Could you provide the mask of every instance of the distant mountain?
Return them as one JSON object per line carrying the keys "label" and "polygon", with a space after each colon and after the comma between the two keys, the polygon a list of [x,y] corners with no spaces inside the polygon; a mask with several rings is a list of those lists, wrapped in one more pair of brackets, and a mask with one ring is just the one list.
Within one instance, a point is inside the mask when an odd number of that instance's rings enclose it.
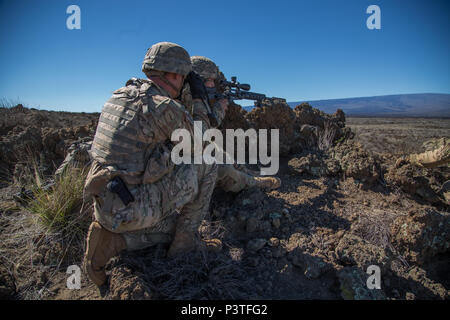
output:
{"label": "distant mountain", "polygon": [[[288,104],[293,108],[303,102],[308,102],[314,107],[319,109],[327,113],[333,113],[339,108],[343,110],[347,115],[361,116],[365,115],[370,116],[401,116],[424,117],[450,117],[450,94],[443,94],[425,93],[423,94],[406,94],[364,97],[325,100],[307,101],[289,102]],[[252,107],[244,107],[247,111],[252,109]]]}

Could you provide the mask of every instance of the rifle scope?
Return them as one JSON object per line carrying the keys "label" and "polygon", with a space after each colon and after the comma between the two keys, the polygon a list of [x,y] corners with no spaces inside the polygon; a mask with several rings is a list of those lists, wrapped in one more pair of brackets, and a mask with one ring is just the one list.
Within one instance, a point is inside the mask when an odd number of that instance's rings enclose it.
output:
{"label": "rifle scope", "polygon": [[239,84],[241,83],[237,82],[237,78],[236,76],[232,76],[231,78],[231,82],[226,81],[226,85],[228,85],[228,86],[244,90],[245,91],[249,91],[251,88],[252,87],[248,84]]}

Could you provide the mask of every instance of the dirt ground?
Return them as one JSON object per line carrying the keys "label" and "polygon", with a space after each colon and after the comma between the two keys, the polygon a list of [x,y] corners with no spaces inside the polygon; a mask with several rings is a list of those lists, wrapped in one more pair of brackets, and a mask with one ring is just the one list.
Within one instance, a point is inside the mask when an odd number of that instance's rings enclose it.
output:
{"label": "dirt ground", "polygon": [[[43,237],[32,216],[13,196],[22,190],[14,172],[19,167],[10,159],[4,160],[3,167],[9,168],[11,177],[0,190],[0,257],[0,297],[16,299],[409,299],[449,299],[450,229],[449,206],[439,189],[442,183],[450,179],[449,166],[433,169],[416,168],[407,164],[400,168],[394,167],[398,155],[409,150],[417,151],[428,138],[450,137],[450,120],[426,119],[346,118],[346,124],[355,134],[353,140],[344,129],[341,136],[336,135],[332,146],[324,150],[312,147],[306,136],[285,139],[293,144],[302,144],[303,148],[292,148],[286,143],[286,154],[280,160],[280,169],[277,175],[283,183],[279,189],[268,192],[253,188],[236,193],[227,193],[217,188],[214,192],[209,214],[198,231],[203,238],[220,238],[224,245],[220,252],[197,252],[172,258],[165,257],[166,248],[159,246],[133,252],[125,252],[110,262],[107,269],[110,276],[107,284],[99,289],[82,274],[81,290],[68,290],[66,268],[72,264],[81,265],[81,255],[76,254],[62,262],[51,255],[60,256],[54,237]],[[293,113],[289,110],[279,111],[293,128],[285,129],[286,134],[296,135],[307,116],[314,114],[315,127],[325,131],[323,120],[327,118],[314,109],[302,108]],[[250,115],[238,110],[234,117],[255,127],[262,126],[258,119],[264,118],[264,127],[270,128],[273,124],[267,122],[267,108]],[[366,270],[371,265],[379,266],[381,273],[381,289],[368,289]],[[1,142],[13,139],[12,130],[4,130]],[[86,131],[92,135],[93,120],[88,118]],[[72,140],[67,138],[63,146],[68,146]]]}
{"label": "dirt ground", "polygon": [[357,140],[361,142],[367,149],[377,152],[388,152],[394,154],[404,154],[422,152],[422,144],[426,141],[435,138],[445,137],[450,138],[450,119],[446,118],[441,119],[435,118],[382,118],[347,117],[346,124],[356,135]]}

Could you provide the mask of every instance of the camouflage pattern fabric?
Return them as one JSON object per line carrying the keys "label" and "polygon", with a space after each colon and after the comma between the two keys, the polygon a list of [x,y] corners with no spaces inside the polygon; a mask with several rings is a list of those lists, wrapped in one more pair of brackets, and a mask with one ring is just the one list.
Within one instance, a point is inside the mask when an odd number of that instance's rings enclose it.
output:
{"label": "camouflage pattern fabric", "polygon": [[[216,166],[198,165],[184,165],[174,166],[170,161],[170,152],[166,145],[173,130],[177,128],[186,128],[192,132],[193,120],[181,104],[169,98],[165,91],[147,80],[131,79],[124,88],[115,91],[112,98],[106,103],[101,115],[92,149],[93,162],[85,183],[85,193],[94,197],[94,213],[97,220],[108,230],[123,234],[130,250],[143,248],[157,243],[170,241],[174,233],[176,221],[184,212],[189,211],[188,217],[203,217],[208,208],[217,173]],[[118,175],[123,179],[135,200],[125,207],[118,195],[107,190],[106,185],[113,177]],[[141,143],[141,150],[136,150],[136,141]],[[133,142],[131,133],[135,133]]]}
{"label": "camouflage pattern fabric", "polygon": [[[215,63],[210,59],[206,57],[202,56],[192,56],[191,59],[192,65],[192,69],[202,77],[205,81],[209,79],[216,81],[219,77],[219,69]],[[219,101],[209,101],[210,103],[211,109],[215,116],[219,125],[222,122],[225,116],[225,111],[220,104]]]}
{"label": "camouflage pattern fabric", "polygon": [[[256,181],[255,181],[253,176],[243,172],[242,167],[239,171],[234,164],[222,164],[218,165],[217,182],[217,186],[221,188],[227,192],[238,192],[246,188],[256,185]],[[207,116],[207,111],[205,106],[201,103],[193,103],[193,118],[198,121],[202,121],[203,132],[211,127],[209,120]]]}
{"label": "camouflage pattern fabric", "polygon": [[[122,202],[118,195],[109,191],[105,187],[100,193],[95,196],[94,207],[94,212],[96,219],[107,229],[113,232],[121,233],[146,229],[143,233],[154,232],[171,232],[170,227],[166,227],[165,223],[169,220],[168,217],[174,214],[185,205],[194,199],[198,192],[198,181],[197,172],[193,165],[182,165],[176,166],[173,171],[154,183],[148,184],[129,185],[128,188],[135,200],[126,206]],[[94,163],[92,173],[95,174],[96,168],[101,168],[98,163]]]}
{"label": "camouflage pattern fabric", "polygon": [[[244,165],[232,164],[220,164],[218,167],[217,181],[216,185],[224,190],[224,191],[237,193],[247,188],[260,185],[256,177],[257,173],[255,172],[250,173],[248,169]],[[184,100],[185,98],[192,103],[192,113],[194,120],[202,121],[202,128],[203,132],[211,127],[207,114],[206,107],[201,103],[189,100],[189,93],[185,92]],[[216,114],[216,118],[220,121],[224,118],[225,112],[217,100],[216,105],[213,109]],[[221,110],[219,114],[218,115],[217,110]]]}
{"label": "camouflage pattern fabric", "polygon": [[183,104],[190,113],[192,116],[193,112],[193,99],[190,90],[190,86],[188,82],[185,82],[185,83],[181,91],[180,96],[181,103]]}
{"label": "camouflage pattern fabric", "polygon": [[179,212],[174,212],[169,214],[164,218],[159,221],[156,226],[144,229],[137,230],[133,231],[129,231],[122,234],[124,237],[127,244],[127,250],[131,251],[138,250],[157,245],[166,245],[172,242],[175,231],[176,221],[179,216]]}
{"label": "camouflage pattern fabric", "polygon": [[168,72],[180,74],[186,76],[192,69],[190,57],[186,50],[177,44],[168,42],[162,42],[155,44],[147,50],[142,66],[142,71],[145,73],[155,70],[164,72]]}
{"label": "camouflage pattern fabric", "polygon": [[212,104],[211,108],[216,118],[219,125],[220,125],[225,117],[226,113],[225,111],[222,107],[219,101],[214,101]]}
{"label": "camouflage pattern fabric", "polygon": [[[216,181],[217,177],[217,165],[202,165],[193,165],[185,166],[190,169],[194,168],[195,175],[198,180],[198,190],[194,193],[180,191],[179,195],[174,194],[173,197],[177,197],[176,202],[180,204],[185,202],[181,209],[174,210],[175,206],[171,205],[170,199],[163,203],[162,209],[166,211],[158,218],[153,226],[138,230],[123,233],[127,243],[128,250],[134,250],[141,249],[158,244],[170,244],[174,239],[175,233],[182,236],[183,240],[189,239],[189,242],[184,241],[180,243],[173,242],[172,245],[181,247],[185,250],[190,250],[194,249],[199,240],[198,235],[198,229],[202,221],[208,213],[209,205]],[[189,175],[185,179],[193,179]],[[150,216],[147,221],[151,221]],[[167,178],[172,179],[169,175]]]}
{"label": "camouflage pattern fabric", "polygon": [[90,150],[92,142],[89,138],[85,138],[70,145],[68,152],[63,162],[57,169],[55,172],[55,178],[57,179],[63,174],[66,169],[71,167],[74,168],[83,168],[89,165],[90,161],[91,161]]}
{"label": "camouflage pattern fabric", "polygon": [[218,68],[214,62],[208,58],[203,56],[194,56],[190,58],[192,63],[192,67],[195,72],[199,74],[202,78],[207,79],[211,79],[215,80],[218,76],[219,72]]}
{"label": "camouflage pattern fabric", "polygon": [[203,164],[201,165],[194,165],[199,179],[199,187],[198,192],[195,198],[184,206],[181,210],[180,215],[177,219],[174,239],[169,250],[169,254],[177,253],[181,251],[189,251],[194,249],[201,245],[202,242],[198,233],[198,229],[202,221],[208,213],[211,198],[217,178],[217,164],[207,165]]}
{"label": "camouflage pattern fabric", "polygon": [[[224,164],[222,165],[218,165],[217,186],[228,192],[239,192],[247,188],[258,185],[253,175],[247,173],[244,165],[232,165]],[[189,88],[185,87],[182,92],[182,98],[183,104],[188,104],[192,106],[192,113],[194,120],[202,121],[202,128],[203,132],[212,127],[207,116],[207,110],[203,103],[193,102],[189,92]],[[217,77],[218,70],[215,64],[208,58],[199,56],[190,57],[193,63],[193,70],[200,74],[204,79]],[[219,123],[224,119],[225,113],[219,102],[215,100],[212,108]]]}
{"label": "camouflage pattern fabric", "polygon": [[104,104],[91,150],[93,159],[106,166],[114,166],[114,170],[129,184],[152,183],[155,178],[147,173],[150,171],[167,173],[171,169],[159,167],[154,170],[149,169],[147,159],[159,156],[154,154],[156,148],[168,142],[173,131],[178,128],[185,128],[193,133],[193,120],[182,104],[170,98],[168,93],[151,81],[133,78],[127,82],[126,86],[115,91],[110,99]]}
{"label": "camouflage pattern fabric", "polygon": [[446,202],[446,203],[450,205],[450,180],[447,180],[442,186],[440,191],[439,192],[443,197]]}

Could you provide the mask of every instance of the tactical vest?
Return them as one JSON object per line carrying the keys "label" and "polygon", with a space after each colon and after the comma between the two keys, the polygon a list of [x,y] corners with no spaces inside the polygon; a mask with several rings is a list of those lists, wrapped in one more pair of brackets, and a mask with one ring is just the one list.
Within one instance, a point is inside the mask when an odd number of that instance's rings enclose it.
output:
{"label": "tactical vest", "polygon": [[147,80],[132,78],[126,84],[126,86],[114,91],[112,96],[105,104],[102,110],[91,150],[93,159],[94,159],[103,165],[114,166],[120,171],[125,172],[130,175],[140,175],[145,169],[148,158],[155,145],[154,134],[143,116],[143,109],[148,103],[148,97],[149,91],[159,91],[151,81]]}

